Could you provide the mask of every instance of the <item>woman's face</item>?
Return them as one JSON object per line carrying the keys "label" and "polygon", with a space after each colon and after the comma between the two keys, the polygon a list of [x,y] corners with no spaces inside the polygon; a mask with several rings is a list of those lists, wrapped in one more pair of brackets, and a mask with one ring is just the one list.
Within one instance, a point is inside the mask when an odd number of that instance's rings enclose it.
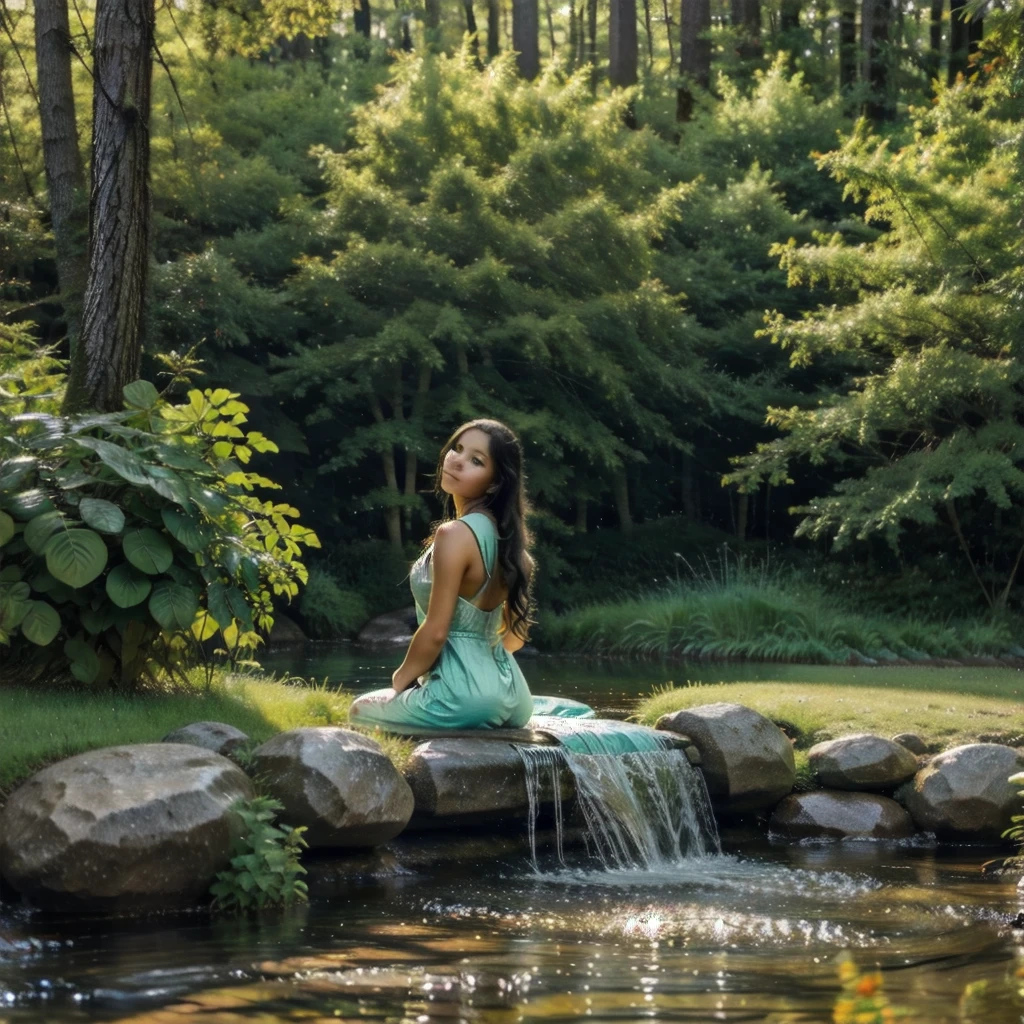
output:
{"label": "woman's face", "polygon": [[445,455],[442,468],[441,487],[446,493],[471,501],[482,497],[495,480],[495,468],[491,454],[489,434],[477,428],[470,428],[462,433],[456,440],[453,446]]}

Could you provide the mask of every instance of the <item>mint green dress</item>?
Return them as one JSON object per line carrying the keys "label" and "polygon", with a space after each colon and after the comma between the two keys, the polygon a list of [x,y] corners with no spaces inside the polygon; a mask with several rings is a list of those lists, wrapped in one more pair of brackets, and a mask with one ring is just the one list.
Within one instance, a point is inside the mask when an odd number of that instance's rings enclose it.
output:
{"label": "mint green dress", "polygon": [[[534,714],[534,701],[520,668],[502,644],[499,632],[503,619],[504,604],[488,612],[475,604],[487,588],[496,564],[498,549],[497,528],[485,513],[469,513],[460,519],[472,530],[479,546],[487,578],[476,595],[470,601],[459,596],[446,642],[437,660],[419,685],[396,694],[391,687],[358,696],[350,710],[351,723],[403,734],[444,729],[523,728]],[[425,619],[432,584],[431,552],[429,547],[410,570],[410,582],[419,624]]]}

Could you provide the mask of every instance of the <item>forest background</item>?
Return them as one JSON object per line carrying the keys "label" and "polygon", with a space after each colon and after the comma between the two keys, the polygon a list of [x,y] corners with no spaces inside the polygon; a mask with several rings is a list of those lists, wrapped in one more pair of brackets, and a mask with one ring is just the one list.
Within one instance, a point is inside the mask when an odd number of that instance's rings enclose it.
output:
{"label": "forest background", "polygon": [[[439,510],[430,490],[437,449],[457,423],[481,414],[506,420],[524,439],[539,558],[537,643],[551,647],[847,660],[1021,654],[1019,573],[1024,547],[1022,396],[1021,5],[870,0],[854,3],[581,0],[391,4],[232,0],[124,4],[3,0],[0,45],[0,338],[9,417],[25,414],[24,396],[72,358],[64,413],[121,409],[121,385],[143,376],[180,398],[190,384],[242,400],[254,440],[216,453],[246,465],[245,489],[275,477],[279,511],[295,506],[320,540],[306,585],[273,590],[315,638],[353,636],[370,617],[403,605],[406,570]],[[246,620],[244,610],[213,607],[224,581],[178,574],[164,586],[166,628],[209,610],[220,625]],[[123,244],[142,249],[131,274],[97,270],[97,232],[116,222],[146,227]],[[40,509],[17,505],[17,478],[7,478],[12,541],[41,554],[51,529],[15,537]],[[91,651],[111,623],[84,617],[74,661],[93,679]],[[104,152],[98,125],[113,108],[131,146]],[[105,93],[112,53],[136,76],[123,97]],[[119,207],[102,209],[104,183],[129,170]],[[179,605],[175,587],[194,587],[197,606]],[[6,436],[10,457],[27,422],[19,419]],[[95,338],[115,348],[85,360]],[[195,492],[196,517],[217,517]]]}

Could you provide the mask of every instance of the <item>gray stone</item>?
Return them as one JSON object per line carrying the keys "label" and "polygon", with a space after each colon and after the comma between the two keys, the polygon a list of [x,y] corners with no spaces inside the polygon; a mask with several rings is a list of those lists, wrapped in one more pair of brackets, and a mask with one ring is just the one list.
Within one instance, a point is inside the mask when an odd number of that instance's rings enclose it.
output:
{"label": "gray stone", "polygon": [[400,644],[407,643],[417,628],[417,620],[415,606],[380,615],[366,623],[360,631],[357,638],[359,642],[371,644]]}
{"label": "gray stone", "polygon": [[275,612],[273,625],[267,640],[268,648],[277,648],[302,645],[308,642],[308,638],[298,624],[287,616],[279,612]]}
{"label": "gray stone", "polygon": [[1006,781],[1024,765],[1024,752],[999,744],[967,744],[944,752],[936,756],[894,795],[907,808],[918,827],[944,837],[988,839],[997,838],[1011,824],[1010,817],[1020,812],[1020,789]]}
{"label": "gray stone", "polygon": [[783,732],[767,718],[755,711],[738,704],[718,703],[688,709],[662,716],[655,728],[689,736],[700,753],[701,765],[712,801],[718,809],[736,812],[772,807],[792,789],[796,775],[792,745]]}
{"label": "gray stone", "polygon": [[248,742],[249,738],[246,734],[229,724],[207,721],[202,721],[189,724],[174,730],[166,735],[161,742],[189,744],[211,750],[216,753],[229,756],[231,752]]}
{"label": "gray stone", "polygon": [[912,753],[919,756],[927,753],[928,749],[927,745],[921,737],[916,734],[910,733],[900,733],[891,738],[893,742],[899,744],[904,747]]}
{"label": "gray stone", "polygon": [[252,752],[251,773],[261,779],[266,790],[285,805],[280,817],[291,826],[306,826],[305,839],[311,847],[371,847],[387,841],[405,829],[413,809],[413,797],[408,785],[375,740],[356,732],[336,727],[312,727],[289,730],[278,734]]}
{"label": "gray stone", "polygon": [[850,790],[885,790],[894,788],[912,777],[918,768],[917,758],[903,745],[876,735],[864,733],[844,736],[812,746],[808,756],[810,766],[816,773],[823,787]]}
{"label": "gray stone", "polygon": [[216,873],[228,865],[231,843],[243,825],[231,808],[235,801],[253,797],[252,784],[240,769],[224,757],[193,745],[161,743],[105,748],[84,753],[49,766],[30,778],[10,796],[0,816],[0,871],[10,885],[39,907],[63,910],[108,910],[121,912],[191,906],[203,900]]}
{"label": "gray stone", "polygon": [[[524,820],[529,806],[524,761],[517,751],[510,743],[497,743],[489,739],[433,739],[416,747],[404,772],[415,798],[414,824],[427,827],[477,821]],[[555,799],[549,773],[541,772],[541,803],[551,803]],[[558,773],[562,799],[570,799],[573,793],[571,774],[564,771]]]}
{"label": "gray stone", "polygon": [[769,826],[771,831],[792,838],[855,838],[896,839],[907,838],[913,834],[914,828],[910,814],[893,799],[875,794],[822,790],[806,793],[792,794],[784,798],[774,811]]}

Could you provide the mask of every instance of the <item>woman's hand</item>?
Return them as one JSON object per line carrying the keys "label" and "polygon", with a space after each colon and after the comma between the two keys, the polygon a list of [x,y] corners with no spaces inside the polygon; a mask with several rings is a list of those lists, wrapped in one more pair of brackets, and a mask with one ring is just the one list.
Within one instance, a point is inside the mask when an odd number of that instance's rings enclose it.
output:
{"label": "woman's hand", "polygon": [[398,694],[416,684],[417,680],[406,681],[401,668],[395,670],[392,676],[392,686]]}

